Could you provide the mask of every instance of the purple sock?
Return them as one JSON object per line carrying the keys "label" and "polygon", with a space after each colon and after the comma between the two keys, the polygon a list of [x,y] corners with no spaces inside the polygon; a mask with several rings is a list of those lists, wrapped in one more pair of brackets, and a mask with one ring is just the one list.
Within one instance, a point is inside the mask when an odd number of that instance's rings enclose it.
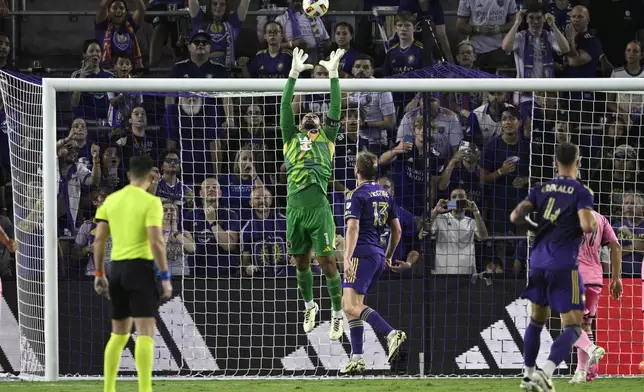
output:
{"label": "purple sock", "polygon": [[394,330],[376,311],[369,307],[367,307],[360,313],[360,319],[370,324],[376,332],[382,335],[387,336],[390,332]]}
{"label": "purple sock", "polygon": [[350,338],[351,342],[352,354],[363,354],[363,343],[364,325],[363,320],[359,319],[355,319],[348,322],[350,329]]}
{"label": "purple sock", "polygon": [[525,332],[524,341],[524,365],[528,367],[534,367],[536,364],[536,360],[540,347],[540,335],[543,329],[545,323],[540,321],[535,320],[531,318],[530,323],[527,328]]}
{"label": "purple sock", "polygon": [[581,327],[580,325],[571,325],[565,327],[563,333],[553,342],[548,360],[552,361],[557,366],[569,356],[573,345],[576,342],[580,335]]}

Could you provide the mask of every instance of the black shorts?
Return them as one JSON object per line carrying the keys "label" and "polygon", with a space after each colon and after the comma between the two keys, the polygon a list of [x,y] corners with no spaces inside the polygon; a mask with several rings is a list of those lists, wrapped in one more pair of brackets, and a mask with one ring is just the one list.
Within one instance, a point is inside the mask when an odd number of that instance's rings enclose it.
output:
{"label": "black shorts", "polygon": [[110,268],[109,285],[109,293],[112,305],[112,319],[119,320],[131,317],[139,318],[142,317],[157,317],[160,295],[159,287],[153,261],[138,259],[133,260],[113,261]]}

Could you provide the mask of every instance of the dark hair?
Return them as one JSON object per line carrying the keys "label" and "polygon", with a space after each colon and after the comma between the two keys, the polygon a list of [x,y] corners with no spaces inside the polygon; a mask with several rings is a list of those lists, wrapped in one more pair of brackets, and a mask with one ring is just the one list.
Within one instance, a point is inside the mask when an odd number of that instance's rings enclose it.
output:
{"label": "dark hair", "polygon": [[374,59],[370,56],[366,54],[358,54],[355,59],[354,62],[355,65],[355,62],[360,61],[368,60],[369,61],[372,68],[374,68],[374,63],[375,65]]}
{"label": "dark hair", "polygon": [[352,36],[355,36],[354,32],[354,28],[350,23],[346,22],[338,22],[334,27],[333,31],[335,36],[335,33],[338,27],[342,27],[343,26],[347,28]]}
{"label": "dark hair", "polygon": [[108,188],[100,187],[101,188],[97,188],[91,191],[90,195],[90,199],[92,202],[97,199],[100,195],[106,196],[110,194],[110,190]]}
{"label": "dark hair", "polygon": [[526,11],[526,15],[530,13],[535,13],[540,12],[544,14],[547,12],[546,8],[548,2],[547,2],[540,0],[526,0],[523,6],[523,7]]}
{"label": "dark hair", "polygon": [[163,163],[168,155],[173,154],[178,155],[176,156],[180,159],[181,156],[179,151],[174,149],[169,149],[162,152],[159,158],[160,158],[160,164],[164,164]]}
{"label": "dark hair", "polygon": [[272,24],[278,25],[280,28],[280,33],[282,34],[284,33],[284,29],[282,25],[278,22],[273,20],[273,21],[268,21],[264,27],[264,34],[266,34],[266,30],[269,25]]}
{"label": "dark hair", "polygon": [[378,181],[382,180],[386,180],[390,182],[392,188],[393,187],[395,186],[395,182],[392,177],[391,177],[387,175],[382,175],[377,178]]}
{"label": "dark hair", "polygon": [[90,46],[93,44],[94,44],[98,45],[102,53],[103,48],[101,44],[98,40],[94,39],[88,39],[84,41],[83,46],[83,54],[85,54]]}
{"label": "dark hair", "polygon": [[374,154],[367,151],[363,151],[358,154],[356,161],[356,167],[359,173],[363,180],[375,180],[378,174],[379,169],[378,166],[378,157]]}
{"label": "dark hair", "polygon": [[[114,148],[119,159],[122,163],[122,151],[119,147],[118,145],[109,143],[102,143],[98,146],[100,146],[100,155],[101,163],[102,165],[102,160],[105,153],[109,148]],[[117,137],[114,138],[117,139]]]}
{"label": "dark hair", "polygon": [[113,64],[115,65],[118,61],[120,58],[129,60],[133,65],[134,63],[133,59],[132,61],[132,57],[129,53],[122,51],[120,51],[113,55]]}
{"label": "dark hair", "polygon": [[130,158],[129,163],[129,171],[134,179],[143,179],[150,174],[150,173],[155,166],[155,164],[152,158],[146,155],[140,156],[134,156]]}
{"label": "dark hair", "polygon": [[411,22],[412,24],[417,21],[416,20],[416,19],[412,13],[408,11],[403,11],[398,13],[395,17],[395,22],[396,24],[402,22]]}
{"label": "dark hair", "polygon": [[506,104],[502,110],[501,113],[507,112],[508,113],[519,120],[521,120],[521,114],[519,110],[514,106],[512,105]]}
{"label": "dark hair", "polygon": [[[212,12],[212,4],[213,0],[209,0],[207,6],[205,14],[204,22],[202,24],[203,30],[207,30],[206,27],[211,24],[214,20],[214,16]],[[222,17],[221,22],[224,22],[228,20],[230,12],[230,7],[229,0],[225,0],[226,6],[226,8]]]}
{"label": "dark hair", "polygon": [[569,166],[573,165],[578,158],[579,151],[577,146],[569,142],[564,142],[556,146],[555,153],[556,161],[560,164],[565,166]]}

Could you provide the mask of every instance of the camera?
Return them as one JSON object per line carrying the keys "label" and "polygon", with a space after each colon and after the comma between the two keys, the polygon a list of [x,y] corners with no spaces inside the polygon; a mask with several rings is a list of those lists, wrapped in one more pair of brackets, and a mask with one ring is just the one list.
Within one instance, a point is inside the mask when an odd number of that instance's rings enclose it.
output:
{"label": "camera", "polygon": [[459,209],[466,209],[468,206],[468,201],[464,199],[461,199],[457,200],[452,200],[448,201],[447,206],[448,210]]}

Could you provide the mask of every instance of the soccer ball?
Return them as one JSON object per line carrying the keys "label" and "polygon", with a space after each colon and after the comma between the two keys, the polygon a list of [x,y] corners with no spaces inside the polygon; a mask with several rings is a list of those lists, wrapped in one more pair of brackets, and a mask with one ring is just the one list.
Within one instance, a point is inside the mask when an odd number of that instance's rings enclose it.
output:
{"label": "soccer ball", "polygon": [[304,12],[310,17],[314,18],[324,16],[328,10],[329,0],[303,0],[303,4],[302,2]]}

